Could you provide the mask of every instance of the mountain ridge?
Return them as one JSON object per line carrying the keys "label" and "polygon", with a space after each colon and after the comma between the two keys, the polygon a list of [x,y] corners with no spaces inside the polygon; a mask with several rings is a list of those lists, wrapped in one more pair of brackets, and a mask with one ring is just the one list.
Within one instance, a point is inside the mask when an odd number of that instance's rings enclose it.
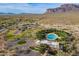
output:
{"label": "mountain ridge", "polygon": [[64,4],[59,7],[55,8],[51,8],[47,9],[45,13],[59,13],[71,11],[79,11],[79,5],[77,4]]}

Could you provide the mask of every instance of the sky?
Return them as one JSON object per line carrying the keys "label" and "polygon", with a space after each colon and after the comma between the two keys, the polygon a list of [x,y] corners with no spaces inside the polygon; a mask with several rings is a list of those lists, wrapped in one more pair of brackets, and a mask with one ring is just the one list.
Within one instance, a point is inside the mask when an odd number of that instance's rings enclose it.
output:
{"label": "sky", "polygon": [[41,13],[45,13],[46,11],[46,9],[51,8],[55,8],[60,6],[62,4],[54,3],[0,3],[0,13],[36,13],[40,14]]}

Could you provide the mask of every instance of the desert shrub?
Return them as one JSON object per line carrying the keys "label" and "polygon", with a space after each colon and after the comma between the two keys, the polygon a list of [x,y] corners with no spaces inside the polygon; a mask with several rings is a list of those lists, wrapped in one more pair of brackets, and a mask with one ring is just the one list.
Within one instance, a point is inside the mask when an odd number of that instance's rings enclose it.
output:
{"label": "desert shrub", "polygon": [[26,43],[26,41],[24,40],[19,41],[17,44],[22,45]]}
{"label": "desert shrub", "polygon": [[29,47],[33,50],[38,51],[43,54],[46,50],[48,47],[49,46],[45,44],[41,44],[35,47]]}

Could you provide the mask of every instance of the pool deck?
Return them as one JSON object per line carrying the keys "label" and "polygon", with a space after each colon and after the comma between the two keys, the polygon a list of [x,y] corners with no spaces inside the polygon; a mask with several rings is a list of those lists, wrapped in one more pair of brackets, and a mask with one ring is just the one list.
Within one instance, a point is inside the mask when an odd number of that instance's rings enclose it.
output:
{"label": "pool deck", "polygon": [[46,40],[40,40],[42,41],[38,40],[37,39],[36,44],[40,45],[38,44],[46,44],[53,48],[55,48],[59,49],[59,42],[52,41]]}

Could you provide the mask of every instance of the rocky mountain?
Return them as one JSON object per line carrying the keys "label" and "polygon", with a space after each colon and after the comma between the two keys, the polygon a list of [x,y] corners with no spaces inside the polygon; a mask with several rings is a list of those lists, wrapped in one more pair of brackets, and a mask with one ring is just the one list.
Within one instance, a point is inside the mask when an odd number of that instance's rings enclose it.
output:
{"label": "rocky mountain", "polygon": [[46,13],[58,13],[70,11],[79,11],[79,5],[77,4],[64,4],[59,7],[55,8],[47,9]]}

